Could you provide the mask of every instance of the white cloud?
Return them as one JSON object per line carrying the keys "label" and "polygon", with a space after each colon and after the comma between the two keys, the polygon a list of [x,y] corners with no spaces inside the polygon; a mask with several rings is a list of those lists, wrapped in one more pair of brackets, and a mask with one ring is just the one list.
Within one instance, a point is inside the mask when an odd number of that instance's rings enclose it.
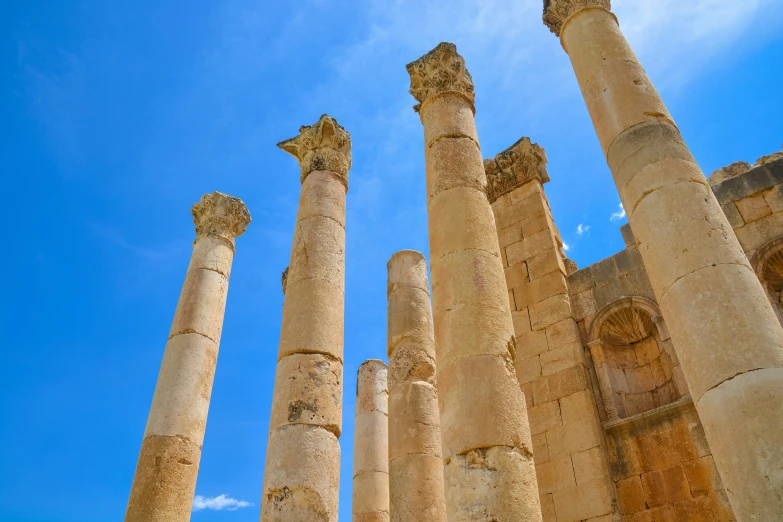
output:
{"label": "white cloud", "polygon": [[622,202],[620,205],[619,203],[619,211],[612,213],[610,217],[610,221],[617,221],[622,219],[626,217],[626,213],[624,209]]}
{"label": "white cloud", "polygon": [[215,510],[223,510],[234,511],[238,509],[253,506],[253,504],[249,502],[232,498],[224,494],[214,497],[205,497],[200,495],[196,495],[193,502],[193,510],[194,512],[206,509]]}
{"label": "white cloud", "polygon": [[585,233],[590,229],[590,226],[579,224],[577,227],[576,231],[578,236],[582,236]]}
{"label": "white cloud", "polygon": [[564,251],[568,251],[572,248],[567,243],[563,242],[563,249]]}

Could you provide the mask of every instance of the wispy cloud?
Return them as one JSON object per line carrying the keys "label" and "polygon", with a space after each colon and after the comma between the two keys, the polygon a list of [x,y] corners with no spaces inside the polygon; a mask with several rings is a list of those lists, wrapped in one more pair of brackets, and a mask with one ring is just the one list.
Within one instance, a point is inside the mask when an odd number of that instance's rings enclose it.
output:
{"label": "wispy cloud", "polygon": [[132,253],[138,257],[150,261],[166,259],[176,255],[181,249],[181,245],[170,244],[162,248],[151,248],[138,246],[133,244],[128,241],[115,229],[96,223],[89,223],[89,226],[95,236],[105,239],[117,246]]}
{"label": "wispy cloud", "polygon": [[211,510],[223,510],[234,511],[238,509],[252,506],[255,504],[242,500],[238,500],[224,494],[214,497],[207,497],[199,495],[196,495],[193,501],[193,510],[194,512],[206,509]]}
{"label": "wispy cloud", "polygon": [[577,227],[576,231],[578,236],[581,236],[587,232],[590,228],[590,226],[586,225],[580,223]]}
{"label": "wispy cloud", "polygon": [[622,203],[620,203],[619,206],[619,210],[616,212],[612,213],[610,217],[610,221],[617,221],[622,219],[626,217],[626,213],[625,211]]}

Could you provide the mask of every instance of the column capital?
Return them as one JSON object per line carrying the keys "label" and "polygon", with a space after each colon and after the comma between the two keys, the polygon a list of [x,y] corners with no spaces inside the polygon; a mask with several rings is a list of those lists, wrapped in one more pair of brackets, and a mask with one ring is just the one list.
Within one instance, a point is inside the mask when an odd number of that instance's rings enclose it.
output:
{"label": "column capital", "polygon": [[193,205],[191,212],[193,216],[196,227],[197,240],[206,236],[219,237],[234,245],[234,239],[244,233],[251,220],[249,211],[241,199],[215,191],[210,194],[203,195],[199,202]]}
{"label": "column capital", "polygon": [[611,0],[544,0],[544,7],[543,22],[556,36],[560,37],[564,26],[567,20],[573,15],[582,9],[595,8],[599,8],[611,11]]}
{"label": "column capital", "polygon": [[456,46],[452,43],[442,42],[431,51],[420,58],[406,65],[406,69],[411,77],[410,93],[419,103],[413,107],[415,111],[419,112],[426,101],[434,97],[449,93],[456,94],[466,99],[473,107],[475,100],[474,85],[470,74],[466,67],[464,58],[458,54]]}
{"label": "column capital", "polygon": [[339,174],[347,187],[348,177],[348,172],[351,167],[351,145],[350,134],[331,116],[324,114],[315,124],[301,127],[298,136],[279,142],[277,146],[295,157],[299,162],[301,171],[300,182],[304,182],[305,178],[313,171],[329,171]]}
{"label": "column capital", "polygon": [[550,180],[546,167],[547,160],[544,149],[537,144],[531,142],[530,138],[523,137],[506,150],[489,159],[484,160],[484,167],[487,179],[487,197],[491,203],[512,190],[534,179],[538,179],[543,184]]}

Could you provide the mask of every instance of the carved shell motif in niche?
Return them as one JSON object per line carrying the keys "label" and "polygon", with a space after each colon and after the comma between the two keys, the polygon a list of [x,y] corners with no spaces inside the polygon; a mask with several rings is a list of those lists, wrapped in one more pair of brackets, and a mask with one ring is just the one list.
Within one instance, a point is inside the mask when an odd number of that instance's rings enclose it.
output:
{"label": "carved shell motif in niche", "polygon": [[651,335],[654,327],[654,323],[650,315],[645,311],[635,307],[626,307],[618,310],[606,319],[601,328],[600,336],[602,341],[607,344],[615,346],[619,346],[628,345],[645,339]]}
{"label": "carved shell motif in niche", "polygon": [[774,292],[780,292],[783,288],[783,250],[779,250],[771,255],[764,264],[763,271],[763,276],[764,280],[771,288]]}
{"label": "carved shell motif in niche", "polygon": [[473,103],[475,99],[474,86],[471,75],[466,67],[464,59],[458,52],[454,44],[444,42],[419,59],[407,65],[406,68],[411,78],[410,94],[420,103],[413,107],[418,113],[423,102],[434,95],[446,92],[454,92],[464,95]]}
{"label": "carved shell motif in niche", "polygon": [[607,10],[611,10],[611,4],[610,0],[544,0],[544,9],[543,22],[555,35],[560,36],[563,25],[568,18],[574,13],[580,9],[587,7],[601,7]]}

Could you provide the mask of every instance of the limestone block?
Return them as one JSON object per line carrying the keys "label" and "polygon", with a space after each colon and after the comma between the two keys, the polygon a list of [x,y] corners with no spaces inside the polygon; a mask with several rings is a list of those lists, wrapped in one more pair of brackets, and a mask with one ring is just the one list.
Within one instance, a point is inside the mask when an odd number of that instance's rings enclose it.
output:
{"label": "limestone block", "polygon": [[505,268],[504,269],[506,280],[506,284],[508,288],[514,288],[529,283],[529,276],[526,263],[522,262]]}
{"label": "limestone block", "polygon": [[548,250],[557,250],[556,239],[549,230],[543,230],[525,238],[521,241],[506,247],[506,254],[510,265],[525,261]]}
{"label": "limestone block", "polygon": [[523,283],[513,289],[514,291],[515,304],[517,309],[522,309],[532,304],[543,300],[553,295],[564,294],[568,291],[564,274],[557,272],[551,272],[549,274],[526,283]]}
{"label": "limestone block", "polygon": [[504,514],[513,513],[519,516],[519,520],[532,521],[541,521],[541,514],[534,465],[531,456],[522,454],[517,448],[499,446],[486,449],[476,449],[465,455],[455,455],[445,460],[444,470],[446,490],[447,519],[451,522],[473,522],[477,520],[504,520]]}
{"label": "limestone block", "polygon": [[528,309],[526,308],[519,310],[512,310],[512,321],[515,333],[518,339],[522,335],[531,331],[531,328]]}
{"label": "limestone block", "polygon": [[732,177],[738,176],[746,172],[752,168],[751,165],[743,161],[738,161],[716,170],[711,173],[708,178],[711,185],[715,185]]}
{"label": "limestone block", "polygon": [[581,342],[579,331],[576,323],[573,319],[569,318],[553,324],[545,328],[548,344],[550,349],[554,349],[569,344]]}
{"label": "limestone block", "polygon": [[270,435],[269,448],[277,448],[275,452],[268,452],[264,483],[261,522],[337,522],[340,458],[340,448],[338,440],[330,431],[314,426],[297,424],[283,426],[272,431]]}
{"label": "limestone block", "polygon": [[315,216],[310,218],[297,220],[294,236],[291,258],[287,280],[287,288],[300,281],[316,279],[329,283],[340,291],[344,290],[345,268],[345,227],[334,220],[324,218],[320,216]]}
{"label": "limestone block", "polygon": [[312,171],[305,179],[302,185],[297,216],[297,222],[314,217],[324,217],[333,220],[340,226],[345,227],[346,205],[346,187],[341,176],[335,173],[326,171]]}
{"label": "limestone block", "polygon": [[[783,367],[783,341],[779,325],[766,297],[759,289],[758,279],[749,267],[728,264],[705,268],[683,277],[672,286],[659,303],[675,342],[679,358],[695,401],[707,390],[741,373],[759,368]],[[743,300],[726,299],[722,296],[743,295]],[[715,320],[715,318],[741,318],[742,320]],[[732,347],[715,351],[716,346]]]}
{"label": "limestone block", "polygon": [[341,362],[320,354],[292,354],[279,360],[277,365],[270,421],[271,430],[286,424],[306,424],[320,426],[330,431],[339,437],[341,432],[343,367]]}
{"label": "limestone block", "polygon": [[429,455],[441,458],[441,437],[439,425],[438,393],[434,386],[425,382],[413,382],[391,394],[389,407],[393,415],[389,423],[389,431],[388,460],[392,462],[407,455]]}
{"label": "limestone block", "polygon": [[542,371],[542,375],[547,376],[575,366],[584,366],[583,350],[581,342],[574,342],[545,352],[540,355],[540,360]]}
{"label": "limestone block", "polygon": [[218,352],[218,345],[200,334],[180,334],[169,340],[165,351],[144,436],[161,435],[177,437],[187,440],[199,447],[202,445]]}
{"label": "limestone block", "polygon": [[533,382],[533,398],[536,405],[541,404],[567,396],[587,388],[587,379],[585,370],[583,366],[578,365],[544,377],[538,380]]}
{"label": "limestone block", "polygon": [[533,330],[537,330],[541,329],[572,316],[570,304],[567,293],[566,294],[554,295],[536,303],[531,304],[529,308],[531,321],[531,326]]}
{"label": "limestone block", "polygon": [[563,426],[563,422],[561,417],[560,406],[557,399],[543,404],[537,405],[528,409],[528,415],[531,434],[535,435],[543,433],[555,427]]}
{"label": "limestone block", "polygon": [[541,377],[542,374],[541,369],[540,356],[536,355],[532,357],[522,359],[518,356],[515,362],[515,367],[518,381],[522,384],[529,383]]}
{"label": "limestone block", "polygon": [[628,384],[629,392],[632,394],[647,392],[649,392],[655,389],[655,384],[651,369],[649,365],[639,367],[625,370],[626,378]]}
{"label": "limestone block", "polygon": [[581,423],[596,418],[594,414],[594,399],[590,389],[585,389],[566,396],[559,399],[560,407],[564,425]]}
{"label": "limestone block", "polygon": [[389,501],[389,475],[387,472],[366,471],[354,477],[352,495],[352,510],[354,514],[385,513],[388,521]]}
{"label": "limestone block", "polygon": [[434,267],[441,262],[442,258],[460,250],[475,249],[490,253],[496,257],[500,255],[494,217],[487,203],[485,194],[472,188],[456,187],[439,193],[430,200],[428,207],[431,261]]}
{"label": "limestone block", "polygon": [[645,497],[640,478],[639,476],[632,476],[632,477],[618,481],[617,486],[618,498],[623,514],[632,514],[646,509]]}
{"label": "limestone block", "polygon": [[429,148],[434,140],[445,137],[462,136],[469,138],[478,144],[478,138],[474,118],[474,111],[472,105],[465,99],[459,96],[445,94],[428,100],[426,105],[421,112],[421,118],[424,129],[425,140],[425,146]]}
{"label": "limestone block", "polygon": [[682,465],[678,464],[673,467],[658,471],[654,471],[641,475],[641,480],[643,488],[645,492],[645,501],[649,506],[654,507],[671,504],[692,498],[686,476]]}
{"label": "limestone block", "polygon": [[[517,242],[523,239],[521,223],[516,223],[498,230],[498,241],[501,246],[506,246]],[[497,223],[497,216],[496,218],[495,217]]]}
{"label": "limestone block", "polygon": [[584,484],[596,480],[602,480],[609,481],[608,469],[606,465],[604,449],[599,446],[571,455],[571,459],[573,466],[575,480],[578,485]]}
{"label": "limestone block", "polygon": [[557,520],[554,505],[553,496],[550,492],[550,494],[541,495],[540,500],[542,511],[542,518],[543,522],[556,522]]}
{"label": "limestone block", "polygon": [[[665,293],[670,286],[681,277],[703,268],[723,264],[748,265],[747,259],[739,244],[731,239],[732,231],[708,187],[694,183],[683,183],[660,189],[647,196],[629,216],[640,243],[640,249],[647,260],[646,267],[653,286],[660,294]],[[682,237],[690,238],[687,243],[683,243]]]}
{"label": "limestone block", "polygon": [[718,472],[711,455],[710,455],[688,461],[682,464],[692,495],[696,497],[709,495],[715,491],[722,488]]}
{"label": "limestone block", "polygon": [[145,438],[142,444],[125,519],[126,522],[168,522],[186,520],[190,518],[201,452],[200,447],[193,443],[177,437],[151,435]]}
{"label": "limestone block", "polygon": [[783,444],[783,369],[774,368],[751,371],[739,375],[704,394],[698,404],[699,414],[712,449],[715,463],[721,474],[723,482],[738,520],[775,520],[783,510],[783,472],[774,456],[778,455]]}
{"label": "limestone block", "polygon": [[571,306],[574,314],[574,319],[579,320],[596,313],[597,309],[592,289],[573,295],[573,293],[570,297]]}
{"label": "limestone block", "polygon": [[783,185],[779,184],[763,192],[763,196],[768,206],[774,214],[783,210]]}
{"label": "limestone block", "polygon": [[612,507],[614,495],[608,481],[601,480],[590,482],[570,488],[554,492],[553,497],[558,522],[577,522],[594,517],[598,517],[612,512]]}
{"label": "limestone block", "polygon": [[[534,215],[540,209],[548,208],[544,194],[544,189],[541,182],[538,178],[535,178],[523,184],[518,186],[508,194],[509,202],[512,205],[524,201],[526,210],[525,215]],[[529,199],[536,195],[536,199]]]}
{"label": "limestone block", "polygon": [[726,217],[732,228],[736,229],[744,226],[745,223],[740,214],[734,202],[730,202],[721,206],[721,208],[726,216]]}
{"label": "limestone block", "polygon": [[438,383],[441,429],[444,459],[477,448],[487,448],[495,446],[524,447],[530,450],[531,445],[525,401],[519,389],[514,368],[510,360],[489,355],[480,355],[457,361],[445,367],[438,367]]}
{"label": "limestone block", "polygon": [[443,492],[443,461],[439,456],[411,454],[398,457],[390,462],[391,520],[395,522],[428,521],[426,522],[446,522],[446,508]]}
{"label": "limestone block", "polygon": [[622,394],[622,399],[626,416],[632,416],[651,410],[655,407],[655,402],[651,392],[642,392],[636,393]]}
{"label": "limestone block", "polygon": [[294,281],[289,280],[286,289],[286,297],[283,307],[282,330],[278,357],[282,358],[295,353],[319,353],[331,356],[341,361],[343,357],[343,331],[344,295],[342,289],[326,281],[317,279]]}
{"label": "limestone block", "polygon": [[169,338],[182,333],[198,333],[207,337],[217,344],[220,340],[228,287],[228,278],[214,270],[199,269],[188,271],[182,289],[170,332]]}
{"label": "limestone block", "polygon": [[549,462],[549,456],[548,447],[546,439],[546,433],[541,433],[532,436],[533,451],[534,461],[537,467],[541,463]]}
{"label": "limestone block", "polygon": [[547,442],[551,459],[563,454],[572,454],[576,453],[600,446],[601,436],[595,421],[591,420],[573,424],[566,425],[552,429],[547,434]]}
{"label": "limestone block", "polygon": [[531,280],[538,278],[555,271],[565,274],[566,271],[563,260],[557,250],[547,250],[528,259],[527,264]]}
{"label": "limestone block", "polygon": [[551,235],[555,235],[556,228],[550,217],[545,211],[542,211],[525,219],[521,223],[523,238],[531,237],[541,232],[546,232]]}
{"label": "limestone block", "polygon": [[572,488],[576,485],[573,466],[569,455],[560,455],[546,463],[536,466],[536,473],[538,482],[539,492],[542,494],[552,493],[563,489]]}
{"label": "limestone block", "polygon": [[742,218],[745,223],[750,223],[772,214],[772,211],[767,204],[763,195],[759,193],[739,200],[734,202]]}
{"label": "limestone block", "polygon": [[434,343],[422,344],[417,342],[402,340],[394,349],[390,357],[388,372],[388,384],[390,391],[408,382],[417,381],[425,382],[434,386],[436,382],[435,375]]}
{"label": "limestone block", "polygon": [[[427,187],[428,203],[436,196],[447,190],[459,187],[473,189],[482,194],[486,194],[486,177],[480,151],[476,141],[468,138],[444,138],[431,144],[425,156],[426,182]],[[496,238],[496,230],[492,235]],[[430,217],[430,223],[434,222]]]}
{"label": "limestone block", "polygon": [[212,270],[229,278],[234,255],[234,249],[226,240],[212,236],[198,236],[194,244],[193,251],[188,270],[201,269]]}

